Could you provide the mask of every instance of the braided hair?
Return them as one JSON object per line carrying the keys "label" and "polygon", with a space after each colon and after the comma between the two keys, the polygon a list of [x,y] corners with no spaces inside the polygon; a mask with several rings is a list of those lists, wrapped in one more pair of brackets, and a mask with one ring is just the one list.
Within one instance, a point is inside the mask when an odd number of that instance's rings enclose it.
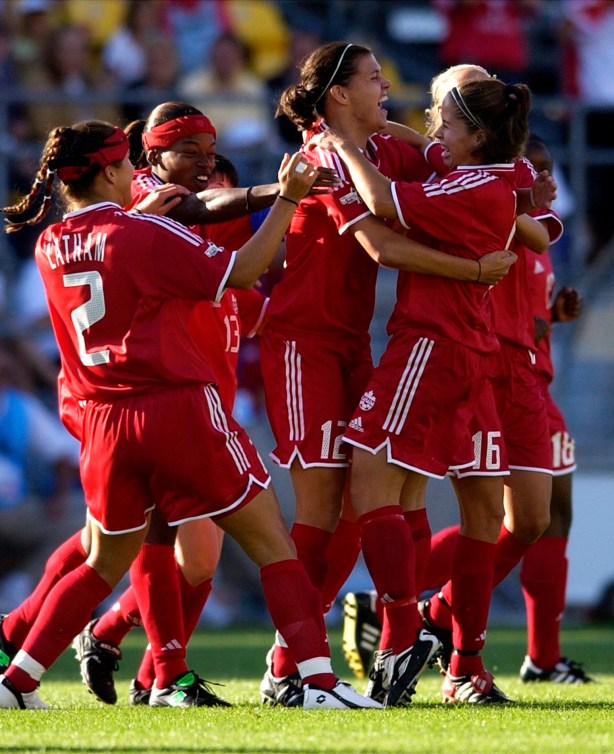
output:
{"label": "braided hair", "polygon": [[95,178],[102,168],[100,164],[90,161],[87,156],[103,148],[106,139],[110,138],[116,130],[114,126],[103,121],[86,121],[75,125],[57,127],[50,132],[41,157],[40,164],[29,193],[13,205],[1,208],[5,218],[5,231],[11,234],[26,226],[34,225],[44,219],[50,209],[57,173],[64,168],[81,168],[78,176],[60,179],[58,189],[61,201],[65,206],[88,195]]}

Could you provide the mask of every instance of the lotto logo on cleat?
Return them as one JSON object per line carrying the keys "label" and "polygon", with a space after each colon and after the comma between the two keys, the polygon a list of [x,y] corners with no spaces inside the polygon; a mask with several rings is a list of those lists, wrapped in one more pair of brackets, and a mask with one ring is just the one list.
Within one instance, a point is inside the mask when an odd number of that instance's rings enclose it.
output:
{"label": "lotto logo on cleat", "polygon": [[322,704],[326,701],[326,695],[322,694],[321,694],[316,697],[316,703],[321,705]]}
{"label": "lotto logo on cleat", "polygon": [[364,432],[364,429],[362,423],[361,417],[357,417],[357,418],[350,421],[349,426],[352,429],[359,432]]}
{"label": "lotto logo on cleat", "polygon": [[376,398],[372,390],[370,390],[363,394],[360,400],[359,405],[360,409],[366,411],[370,410],[375,406]]}
{"label": "lotto logo on cleat", "polygon": [[361,204],[361,200],[356,190],[352,188],[346,195],[342,196],[339,200],[341,204],[346,205],[356,202]]}

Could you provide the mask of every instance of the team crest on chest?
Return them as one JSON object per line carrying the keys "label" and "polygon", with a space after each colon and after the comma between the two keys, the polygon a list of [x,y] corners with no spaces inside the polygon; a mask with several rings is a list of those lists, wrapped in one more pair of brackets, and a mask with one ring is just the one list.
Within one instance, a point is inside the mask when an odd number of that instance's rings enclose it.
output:
{"label": "team crest on chest", "polygon": [[359,404],[360,410],[367,411],[372,409],[375,404],[376,400],[373,390],[368,390],[370,391],[365,392],[361,398]]}

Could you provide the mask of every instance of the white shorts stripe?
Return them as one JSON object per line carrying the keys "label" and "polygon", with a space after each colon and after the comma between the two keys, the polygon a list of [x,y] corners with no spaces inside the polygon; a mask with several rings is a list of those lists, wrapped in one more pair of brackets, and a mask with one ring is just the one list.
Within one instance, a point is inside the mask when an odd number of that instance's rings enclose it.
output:
{"label": "white shorts stripe", "polygon": [[241,473],[245,473],[250,467],[248,459],[235,431],[229,429],[227,418],[221,403],[220,397],[216,389],[210,386],[206,386],[204,390],[213,426],[219,432],[225,435],[226,439],[226,446],[238,469]]}
{"label": "white shorts stripe", "polygon": [[435,341],[420,338],[414,346],[408,360],[383,426],[385,430],[398,435],[402,430],[414,396]]}
{"label": "white shorts stripe", "polygon": [[301,356],[296,349],[296,341],[286,341],[284,358],[285,364],[286,390],[286,398],[289,427],[289,440],[294,441],[303,440],[305,435],[304,412],[302,390]]}

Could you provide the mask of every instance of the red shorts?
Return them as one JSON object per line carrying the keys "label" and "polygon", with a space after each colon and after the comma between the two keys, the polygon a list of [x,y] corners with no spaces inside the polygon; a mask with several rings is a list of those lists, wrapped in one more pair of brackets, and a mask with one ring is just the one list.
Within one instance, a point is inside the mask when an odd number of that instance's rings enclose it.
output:
{"label": "red shorts", "polygon": [[185,385],[120,399],[107,403],[88,401],[85,408],[81,457],[81,474],[89,516],[107,533],[122,533],[144,528],[147,512],[157,506],[168,523],[174,525],[197,518],[223,515],[234,511],[248,502],[270,484],[270,477],[249,437],[230,415],[226,415],[215,386]]}
{"label": "red shorts", "polygon": [[500,416],[510,469],[527,470],[552,473],[552,453],[546,406],[533,356],[527,349],[502,341],[500,353],[492,359],[493,382],[497,409]]}
{"label": "red shorts", "polygon": [[[486,431],[497,432],[501,429],[482,355],[452,341],[432,339],[404,331],[393,335],[348,427],[345,438],[348,443],[375,453],[387,446],[388,461],[429,476],[443,478],[450,469],[474,468],[475,454],[470,422],[479,406]],[[483,474],[505,473],[504,459],[500,458],[500,468],[477,472]]]}
{"label": "red shorts", "polygon": [[553,475],[557,476],[571,473],[576,470],[575,453],[575,443],[568,430],[564,416],[556,404],[550,393],[548,380],[541,378],[540,382],[546,403],[553,458]]}
{"label": "red shorts", "polygon": [[274,462],[288,468],[296,457],[304,467],[346,467],[348,463],[348,448],[342,441],[343,434],[373,369],[369,340],[358,343],[349,339],[338,338],[333,341],[309,335],[293,335],[290,339],[267,326],[261,338],[261,364],[268,418],[277,444],[271,455]]}

